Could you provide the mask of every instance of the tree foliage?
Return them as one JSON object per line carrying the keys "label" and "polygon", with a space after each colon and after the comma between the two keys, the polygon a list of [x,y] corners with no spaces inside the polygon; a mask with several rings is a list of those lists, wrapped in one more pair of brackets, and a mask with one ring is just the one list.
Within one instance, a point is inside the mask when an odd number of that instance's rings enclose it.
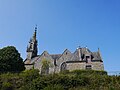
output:
{"label": "tree foliage", "polygon": [[9,46],[5,47],[1,49],[0,50],[0,72],[19,72],[24,70],[25,69],[23,60],[20,56],[20,52],[19,54],[18,50],[15,50],[17,49],[13,46]]}
{"label": "tree foliage", "polygon": [[49,72],[49,68],[53,67],[52,62],[51,64],[50,60],[46,59],[43,59],[41,63],[42,65],[42,66],[41,74],[48,74]]}
{"label": "tree foliage", "polygon": [[50,60],[44,59],[42,61],[42,67],[45,69],[50,66],[51,63]]}
{"label": "tree foliage", "polygon": [[[97,73],[90,73],[94,71],[86,71],[86,75],[84,70],[82,75],[82,70],[75,72],[77,71],[70,73],[65,73],[67,74],[62,73],[54,74],[44,75],[40,75],[38,70],[35,70],[33,69],[31,70],[24,71],[20,73],[11,73],[1,74],[0,77],[0,90],[33,90],[120,90],[120,76],[109,76],[105,74],[99,74],[97,70]],[[81,72],[81,74],[79,73],[77,72]],[[96,72],[95,70],[94,72]]]}

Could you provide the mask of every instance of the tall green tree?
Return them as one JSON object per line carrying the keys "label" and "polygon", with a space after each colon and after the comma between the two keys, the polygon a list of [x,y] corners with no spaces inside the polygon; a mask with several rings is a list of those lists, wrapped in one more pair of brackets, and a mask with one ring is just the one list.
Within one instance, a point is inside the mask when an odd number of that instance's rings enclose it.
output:
{"label": "tall green tree", "polygon": [[13,46],[8,46],[6,47],[5,47],[1,49],[0,50],[0,72],[19,72],[24,70],[25,69],[23,60],[20,56],[20,54],[17,49]]}

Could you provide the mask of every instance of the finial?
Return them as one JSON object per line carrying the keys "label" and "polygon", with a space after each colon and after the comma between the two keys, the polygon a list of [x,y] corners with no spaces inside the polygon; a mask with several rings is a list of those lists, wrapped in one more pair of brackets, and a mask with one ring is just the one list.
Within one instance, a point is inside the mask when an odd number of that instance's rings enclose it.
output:
{"label": "finial", "polygon": [[100,52],[100,48],[98,46],[98,52]]}
{"label": "finial", "polygon": [[82,46],[78,45],[77,49],[80,49],[81,47]]}
{"label": "finial", "polygon": [[35,32],[37,32],[37,23],[35,27]]}
{"label": "finial", "polygon": [[36,40],[36,36],[37,30],[37,26],[36,24],[35,29],[33,36],[33,39]]}
{"label": "finial", "polygon": [[100,48],[98,48],[98,53],[102,61],[101,53],[100,52]]}

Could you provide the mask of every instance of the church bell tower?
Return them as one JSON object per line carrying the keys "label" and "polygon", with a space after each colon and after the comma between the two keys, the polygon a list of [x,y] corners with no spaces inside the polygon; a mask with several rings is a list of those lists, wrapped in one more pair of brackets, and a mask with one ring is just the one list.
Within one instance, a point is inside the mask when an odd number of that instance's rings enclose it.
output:
{"label": "church bell tower", "polygon": [[30,60],[35,57],[37,56],[38,49],[37,46],[37,41],[36,37],[37,31],[37,27],[36,25],[35,30],[33,36],[30,40],[28,45],[27,48],[26,53],[27,51],[27,59]]}

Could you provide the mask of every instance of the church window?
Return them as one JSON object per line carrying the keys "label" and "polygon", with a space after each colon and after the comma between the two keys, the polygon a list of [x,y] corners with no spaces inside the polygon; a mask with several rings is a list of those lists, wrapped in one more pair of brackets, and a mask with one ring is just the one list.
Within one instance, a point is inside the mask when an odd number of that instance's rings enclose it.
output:
{"label": "church window", "polygon": [[90,65],[86,65],[86,69],[89,70],[93,69],[92,68],[92,66]]}
{"label": "church window", "polygon": [[43,55],[46,56],[46,54]]}
{"label": "church window", "polygon": [[67,67],[66,62],[63,62],[61,65],[61,71],[67,70],[66,69],[66,65]]}
{"label": "church window", "polygon": [[82,60],[86,57],[85,56],[84,54],[81,56]]}
{"label": "church window", "polygon": [[66,51],[66,56],[68,54]]}
{"label": "church window", "polygon": [[90,56],[86,56],[86,62],[87,64],[90,58]]}

